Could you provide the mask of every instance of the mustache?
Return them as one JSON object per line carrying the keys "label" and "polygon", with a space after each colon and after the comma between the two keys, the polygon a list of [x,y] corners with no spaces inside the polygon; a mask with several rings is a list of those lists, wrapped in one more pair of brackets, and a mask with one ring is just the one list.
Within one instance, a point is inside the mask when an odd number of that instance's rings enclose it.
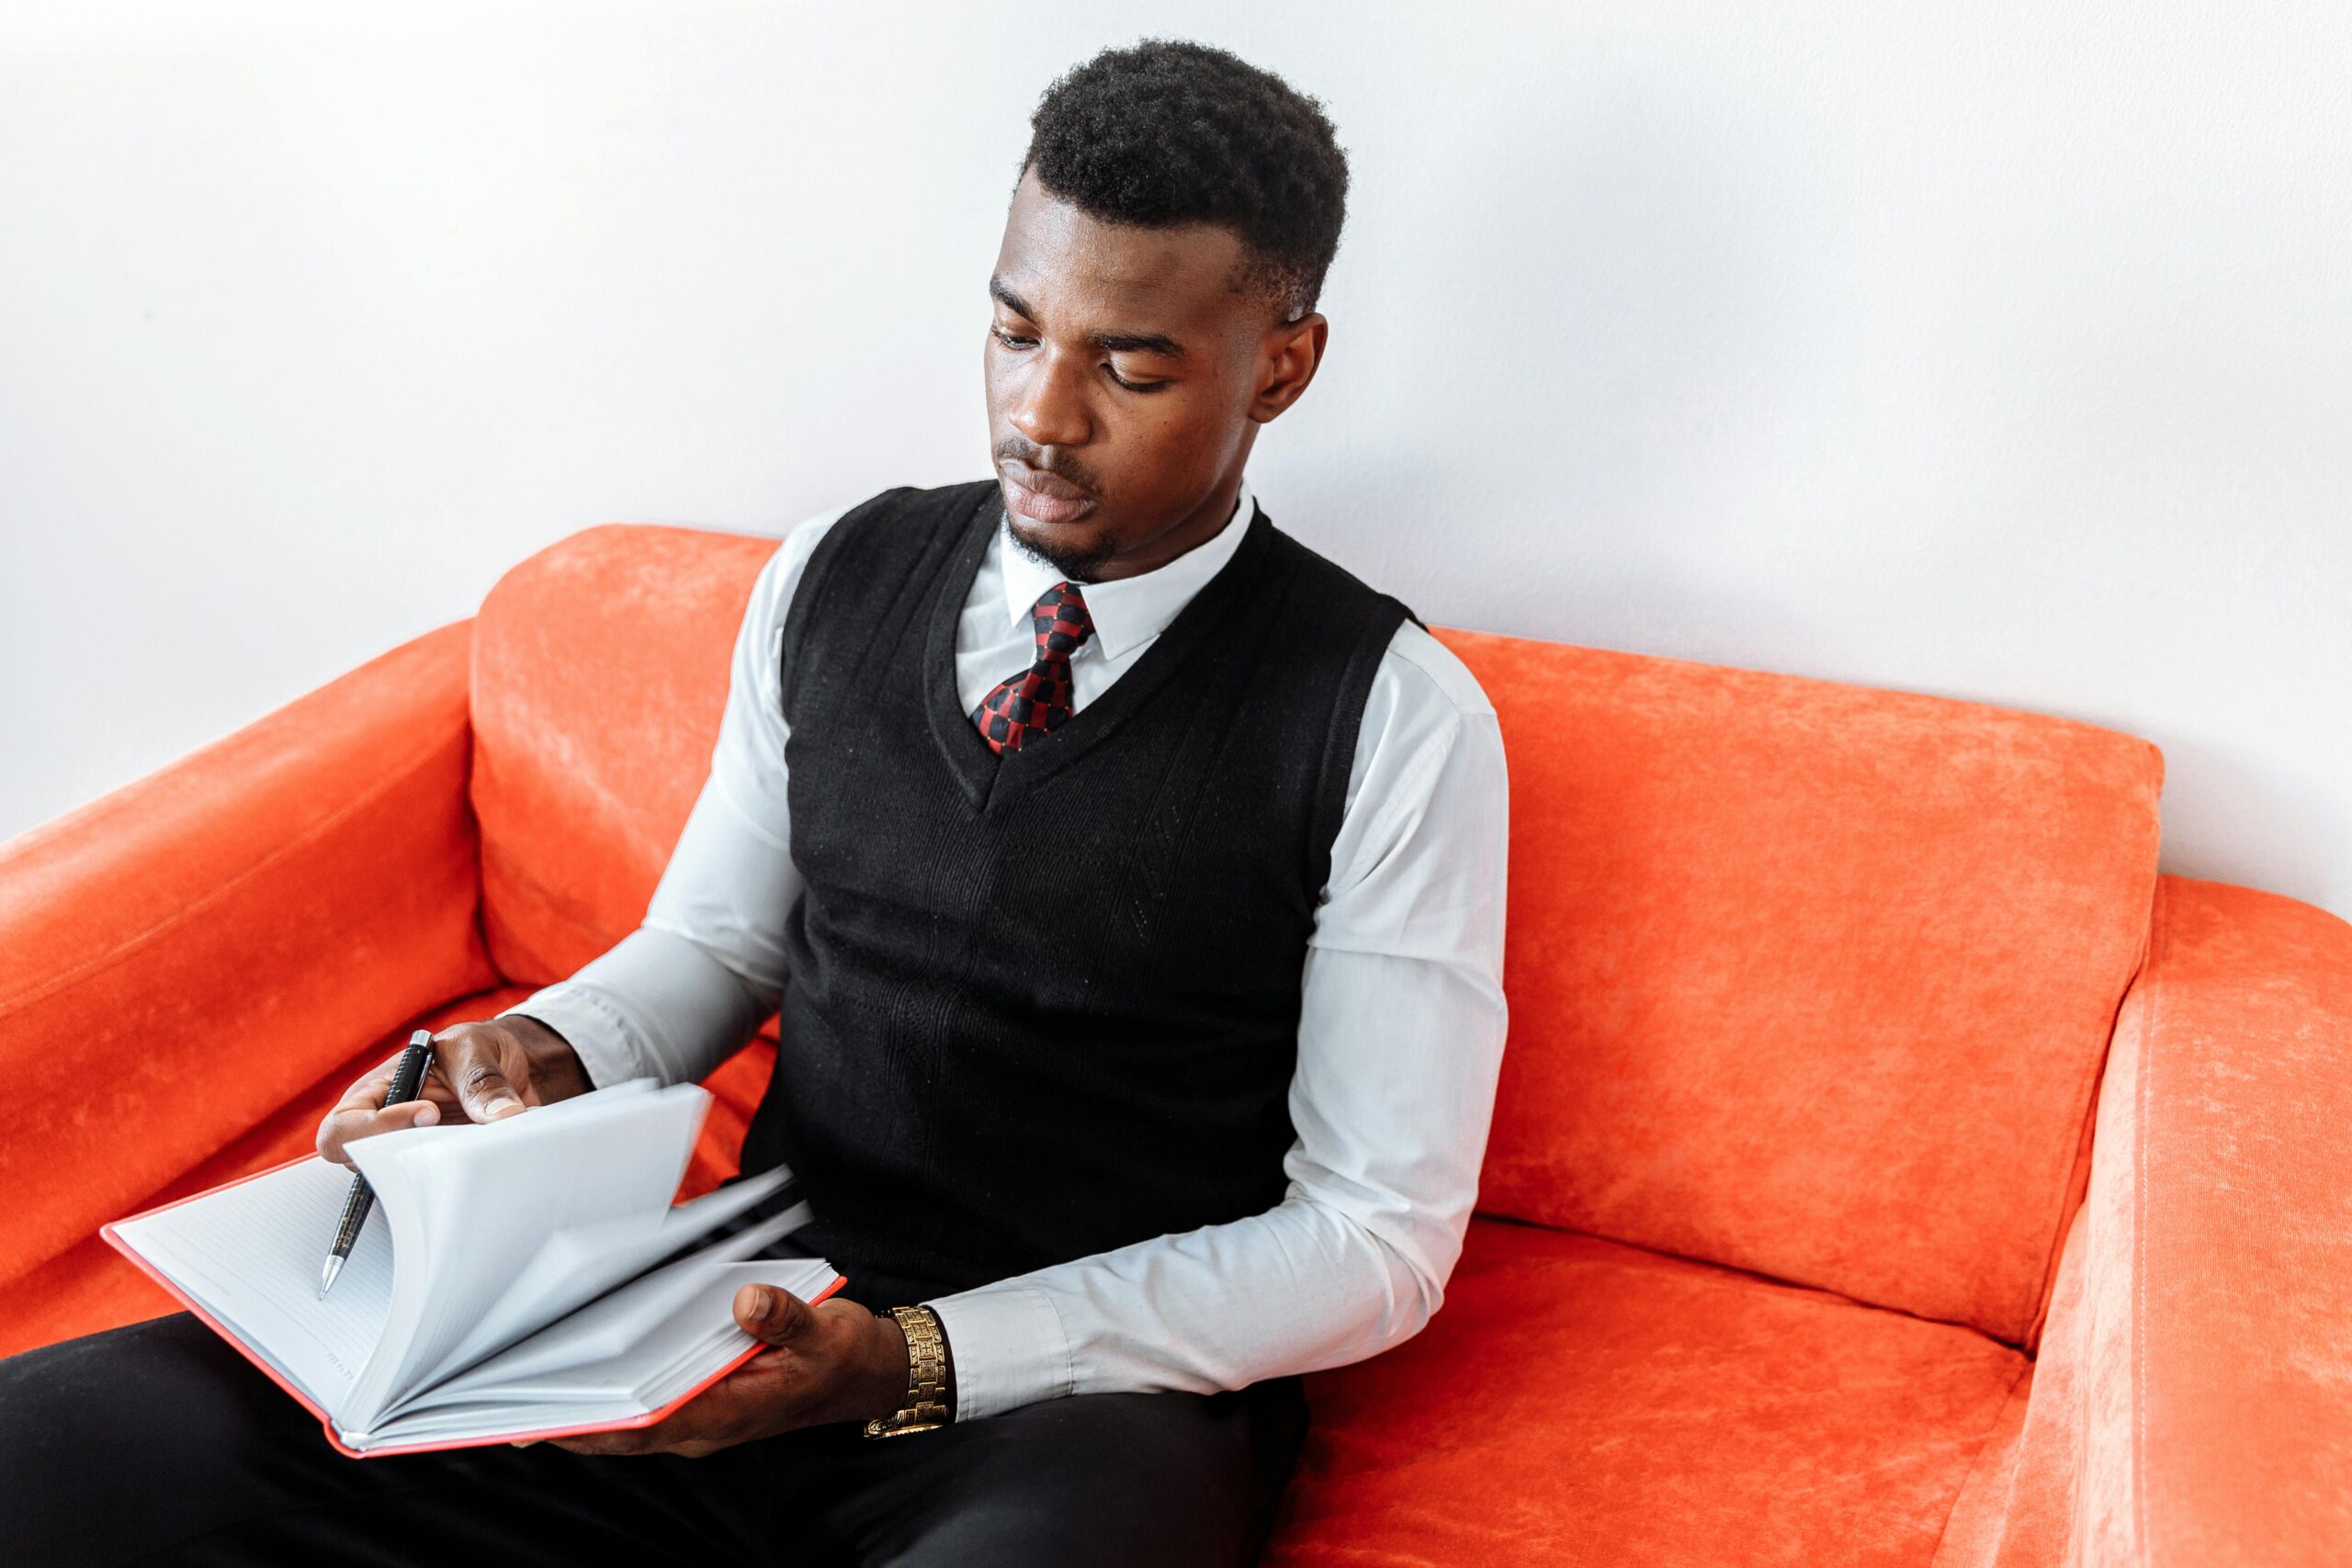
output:
{"label": "mustache", "polygon": [[1050,463],[1040,461],[1040,457],[1046,449],[1016,435],[996,443],[992,454],[998,464],[1019,462],[1035,471],[1050,474],[1080,489],[1091,496],[1099,495],[1101,487],[1098,479],[1086,466],[1064,456]]}

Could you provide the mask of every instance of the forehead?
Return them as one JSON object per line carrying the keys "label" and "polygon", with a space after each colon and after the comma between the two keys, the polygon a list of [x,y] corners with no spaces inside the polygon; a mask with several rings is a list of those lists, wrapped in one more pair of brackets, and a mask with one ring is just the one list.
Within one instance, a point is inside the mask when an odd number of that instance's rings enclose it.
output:
{"label": "forehead", "polygon": [[[1174,333],[1180,326],[1222,330],[1246,310],[1246,299],[1231,287],[1245,253],[1237,232],[1204,222],[1154,229],[1103,221],[1044,190],[1033,171],[1023,175],[1009,212],[996,266],[996,276],[1048,320],[1038,323],[1055,331],[1103,324],[1098,318],[1117,317],[1122,325]],[[1051,319],[1065,312],[1076,319],[1066,321]]]}

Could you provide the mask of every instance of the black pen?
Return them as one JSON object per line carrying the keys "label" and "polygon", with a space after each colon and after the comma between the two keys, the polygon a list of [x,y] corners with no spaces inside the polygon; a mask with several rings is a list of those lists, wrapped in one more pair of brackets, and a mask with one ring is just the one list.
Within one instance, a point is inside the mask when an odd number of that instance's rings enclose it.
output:
{"label": "black pen", "polygon": [[[336,1279],[357,1239],[374,1203],[374,1193],[364,1177],[355,1172],[352,1188],[330,1256],[323,1266],[319,1295],[322,1299]],[[396,1066],[383,1108],[412,1101],[420,1094],[432,1055],[434,1037],[429,1030],[415,1030]]]}

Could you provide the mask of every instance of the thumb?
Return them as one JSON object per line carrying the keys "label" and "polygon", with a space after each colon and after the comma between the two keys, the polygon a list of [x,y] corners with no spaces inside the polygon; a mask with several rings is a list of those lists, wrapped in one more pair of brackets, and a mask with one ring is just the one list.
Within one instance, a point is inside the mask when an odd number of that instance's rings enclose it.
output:
{"label": "thumb", "polygon": [[483,1123],[516,1113],[526,1108],[521,1093],[500,1069],[494,1054],[479,1035],[470,1034],[458,1043],[444,1071],[469,1119]]}
{"label": "thumb", "polygon": [[773,1346],[786,1346],[797,1341],[814,1326],[815,1314],[807,1303],[781,1287],[750,1283],[737,1292],[733,1304],[737,1323],[747,1332]]}

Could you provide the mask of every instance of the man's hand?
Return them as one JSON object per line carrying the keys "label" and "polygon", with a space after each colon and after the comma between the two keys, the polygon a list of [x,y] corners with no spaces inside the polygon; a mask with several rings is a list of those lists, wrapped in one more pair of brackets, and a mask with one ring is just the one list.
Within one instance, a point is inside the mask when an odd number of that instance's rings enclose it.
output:
{"label": "man's hand", "polygon": [[737,1323],[765,1345],[741,1366],[656,1425],[545,1440],[577,1453],[617,1455],[668,1453],[696,1459],[732,1445],[808,1426],[886,1416],[898,1410],[909,1386],[909,1351],[898,1321],[836,1297],[814,1306],[779,1287],[747,1284],[737,1292],[732,1305]]}
{"label": "man's hand", "polygon": [[475,1122],[489,1122],[588,1091],[593,1087],[577,1055],[557,1032],[535,1020],[518,1015],[456,1025],[435,1033],[432,1066],[418,1100],[394,1107],[381,1107],[400,1055],[395,1054],[353,1085],[320,1125],[316,1147],[322,1157],[353,1168],[345,1145],[357,1139],[404,1127],[431,1125],[457,1114]]}

